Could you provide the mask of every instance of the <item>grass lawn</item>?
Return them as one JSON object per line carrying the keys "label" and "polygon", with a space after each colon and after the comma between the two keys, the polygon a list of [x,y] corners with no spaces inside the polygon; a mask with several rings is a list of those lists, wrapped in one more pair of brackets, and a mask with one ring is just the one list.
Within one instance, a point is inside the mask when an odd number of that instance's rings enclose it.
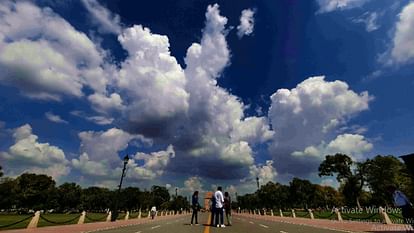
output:
{"label": "grass lawn", "polygon": [[0,214],[0,230],[15,229],[22,228],[26,228],[30,221],[32,219],[30,218],[18,224],[8,227],[4,227],[4,226],[17,222],[21,220],[29,217],[33,215],[27,215],[9,214]]}
{"label": "grass lawn", "polygon": [[[71,224],[75,224],[78,222],[80,215],[80,213],[77,214],[75,213],[71,214],[41,214],[41,218],[39,219],[38,227],[50,226],[65,225]],[[52,222],[56,222],[54,223],[50,223]],[[42,219],[43,216],[44,219]],[[52,221],[51,222],[47,222],[50,221]],[[68,221],[71,220],[73,221]]]}
{"label": "grass lawn", "polygon": [[107,215],[106,213],[88,213],[86,214],[85,223],[98,222],[106,221]]}

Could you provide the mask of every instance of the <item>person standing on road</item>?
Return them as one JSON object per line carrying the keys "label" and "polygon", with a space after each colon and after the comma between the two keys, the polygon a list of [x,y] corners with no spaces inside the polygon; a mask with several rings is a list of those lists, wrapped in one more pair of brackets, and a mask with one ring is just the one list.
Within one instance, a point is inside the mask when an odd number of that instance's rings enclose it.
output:
{"label": "person standing on road", "polygon": [[225,192],[224,197],[224,210],[226,215],[227,225],[229,226],[233,225],[231,223],[231,198],[228,192]]}
{"label": "person standing on road", "polygon": [[199,203],[198,198],[198,194],[199,192],[197,191],[196,190],[192,196],[192,211],[193,211],[191,219],[191,226],[193,223],[194,217],[195,219],[195,224],[198,225],[198,211],[200,206]]}
{"label": "person standing on road", "polygon": [[154,219],[157,213],[156,207],[154,206],[152,207],[150,213],[151,211],[151,218]]}
{"label": "person standing on road", "polygon": [[217,219],[216,212],[216,201],[214,195],[211,198],[211,209],[210,207],[211,215],[211,220],[210,225],[213,226],[214,226],[215,220],[215,216]]}
{"label": "person standing on road", "polygon": [[409,199],[407,198],[405,194],[392,185],[389,185],[387,189],[392,195],[394,204],[397,208],[401,208],[402,212],[402,215],[406,224],[411,224],[414,228],[414,218],[413,213],[414,211],[413,206]]}
{"label": "person standing on road", "polygon": [[215,196],[216,204],[216,218],[215,225],[218,227],[225,227],[224,222],[224,215],[223,217],[224,209],[224,199],[221,186],[220,185],[217,189],[217,190],[214,195]]}

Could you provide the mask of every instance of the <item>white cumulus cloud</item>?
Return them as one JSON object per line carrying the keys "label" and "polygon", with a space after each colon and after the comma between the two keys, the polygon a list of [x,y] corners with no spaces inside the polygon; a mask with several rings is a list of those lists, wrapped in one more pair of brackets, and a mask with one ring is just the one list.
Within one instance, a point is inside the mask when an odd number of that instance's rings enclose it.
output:
{"label": "white cumulus cloud", "polygon": [[[135,154],[133,158],[134,162],[129,164],[132,170],[131,174],[129,173],[131,177],[134,177],[138,179],[153,179],[162,175],[165,169],[173,158],[175,157],[175,152],[173,146],[169,145],[165,151],[161,151],[155,152],[149,154],[140,152]],[[138,166],[135,162],[137,161],[142,161],[145,163],[141,166]]]}
{"label": "white cumulus cloud", "polygon": [[253,33],[255,20],[254,21],[254,17],[255,11],[251,9],[246,9],[242,11],[242,14],[240,18],[240,23],[237,27],[237,34],[239,38],[241,38],[245,35],[249,35]]}
{"label": "white cumulus cloud", "polygon": [[27,1],[11,1],[5,0],[0,3],[0,67],[2,84],[14,86],[20,89],[22,94],[31,98],[47,100],[61,100],[62,96],[83,97],[82,87],[88,86],[97,92],[105,93],[109,77],[104,64],[104,52],[98,47],[83,33],[78,31],[65,20],[48,8],[40,8]]}
{"label": "white cumulus cloud", "polygon": [[411,62],[414,57],[414,1],[405,6],[399,15],[399,19],[396,25],[395,33],[393,39],[393,46],[391,52],[391,57],[394,62],[398,63],[402,63]]}
{"label": "white cumulus cloud", "polygon": [[0,152],[0,156],[5,162],[6,174],[13,176],[26,172],[32,172],[46,174],[51,176],[56,179],[57,179],[68,174],[70,170],[69,163],[65,156],[65,153],[59,148],[48,143],[42,143],[38,141],[38,136],[32,133],[32,127],[28,124],[26,124],[14,130],[13,137],[15,142],[14,145],[10,146],[8,152]]}
{"label": "white cumulus cloud", "polygon": [[[348,88],[350,87],[344,81],[326,81],[322,75],[318,77],[311,77],[300,83],[294,88],[290,90],[286,89],[280,89],[270,97],[272,101],[269,111],[269,118],[275,132],[275,136],[269,150],[272,155],[279,173],[290,173],[305,176],[310,172],[314,172],[320,162],[319,154],[322,149],[317,146],[324,142],[333,140],[332,144],[329,144],[331,149],[341,149],[345,152],[351,152],[343,147],[339,147],[340,143],[348,142],[352,139],[358,139],[365,143],[365,139],[348,135],[339,137],[334,141],[338,129],[345,128],[347,121],[361,112],[369,109],[369,102],[374,98],[366,92],[356,93]],[[311,156],[296,156],[301,154],[306,154]]]}
{"label": "white cumulus cloud", "polygon": [[294,156],[314,156],[320,158],[322,161],[328,154],[332,155],[337,153],[341,153],[346,154],[350,156],[355,160],[360,160],[364,158],[364,153],[371,151],[373,147],[373,144],[367,141],[364,136],[355,134],[344,134],[336,136],[336,138],[327,144],[323,142],[317,147],[313,146],[309,146],[303,151],[296,151],[291,154]]}

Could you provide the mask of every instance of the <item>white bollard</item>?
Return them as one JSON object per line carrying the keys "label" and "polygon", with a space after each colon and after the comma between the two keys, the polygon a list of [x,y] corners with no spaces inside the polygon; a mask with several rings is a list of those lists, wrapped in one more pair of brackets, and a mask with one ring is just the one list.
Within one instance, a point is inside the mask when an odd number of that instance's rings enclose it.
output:
{"label": "white bollard", "polygon": [[392,222],[389,217],[387,213],[384,209],[385,208],[379,207],[379,211],[381,219],[382,219],[383,223],[388,224],[392,224]]}
{"label": "white bollard", "polygon": [[274,214],[273,209],[271,209],[271,215],[273,218]]}
{"label": "white bollard", "polygon": [[107,216],[106,221],[106,222],[110,222],[111,220],[112,213],[110,210]]}
{"label": "white bollard", "polygon": [[339,221],[343,221],[341,214],[341,213],[338,208],[335,208],[335,212],[337,216],[337,220]]}
{"label": "white bollard", "polygon": [[280,209],[279,208],[280,217],[284,217],[283,214],[282,210]]}
{"label": "white bollard", "polygon": [[86,213],[87,212],[83,211],[79,219],[77,224],[84,224],[85,219],[86,215]]}
{"label": "white bollard", "polygon": [[309,213],[311,219],[314,219],[314,217],[312,209],[308,209]]}
{"label": "white bollard", "polygon": [[130,215],[129,211],[127,211],[125,216],[124,220],[128,220],[129,219],[129,215]]}
{"label": "white bollard", "polygon": [[142,212],[141,211],[141,207],[139,210],[139,213],[137,218],[140,219],[141,219]]}
{"label": "white bollard", "polygon": [[35,214],[31,220],[27,227],[28,229],[37,228],[38,223],[39,221],[40,215],[40,211],[36,211]]}
{"label": "white bollard", "polygon": [[147,218],[151,218],[151,212],[149,210]]}
{"label": "white bollard", "polygon": [[295,218],[296,218],[295,210],[294,209],[290,210],[292,211],[292,217]]}

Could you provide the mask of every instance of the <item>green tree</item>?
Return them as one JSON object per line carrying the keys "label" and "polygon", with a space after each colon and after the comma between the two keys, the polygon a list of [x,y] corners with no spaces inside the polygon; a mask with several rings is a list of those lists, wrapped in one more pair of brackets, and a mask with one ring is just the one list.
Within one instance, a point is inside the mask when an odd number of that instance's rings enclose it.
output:
{"label": "green tree", "polygon": [[16,182],[14,179],[10,178],[3,178],[0,183],[0,209],[11,209],[16,203]]}
{"label": "green tree", "polygon": [[315,192],[315,189],[311,182],[307,180],[303,180],[298,178],[294,178],[290,183],[290,188],[289,186],[290,194],[290,199],[294,206],[302,208],[307,209],[311,203]]}
{"label": "green tree", "polygon": [[[169,208],[175,210],[188,209],[190,205],[190,204],[187,199],[180,195],[176,197],[174,196],[170,202],[166,202],[164,203],[165,205],[161,205],[161,209],[164,209]],[[165,203],[168,203],[168,206],[167,204]]]}
{"label": "green tree", "polygon": [[58,194],[60,209],[64,211],[70,210],[73,209],[78,209],[80,205],[81,201],[82,189],[80,186],[75,183],[64,183],[58,187]]}
{"label": "green tree", "polygon": [[287,208],[286,204],[288,203],[289,193],[289,187],[278,183],[268,182],[268,183],[262,186],[261,187],[257,192],[258,196],[258,200],[260,201],[260,205],[261,207],[270,208]]}
{"label": "green tree", "polygon": [[364,184],[364,177],[365,163],[354,163],[350,157],[344,154],[338,154],[333,155],[327,155],[324,161],[320,164],[319,169],[319,176],[332,176],[336,175],[337,180],[342,183],[342,192],[345,198],[348,205],[356,205],[361,208],[360,202],[360,198]]}
{"label": "green tree", "polygon": [[128,187],[121,190],[119,208],[122,209],[131,211],[132,210],[136,210],[140,208],[140,197],[142,194],[139,188],[133,187]]}
{"label": "green tree", "polygon": [[55,192],[55,181],[50,176],[33,174],[28,173],[24,173],[16,179],[16,197],[18,204],[18,206],[22,208],[35,209],[35,210],[49,208],[50,198],[51,194]]}
{"label": "green tree", "polygon": [[312,201],[313,205],[312,207],[323,207],[326,209],[330,209],[335,206],[341,206],[345,203],[343,203],[343,198],[340,192],[339,192],[335,189],[333,187],[327,186],[323,186],[315,184],[315,194]]}
{"label": "green tree", "polygon": [[167,188],[166,187],[158,186],[154,186],[156,185],[152,186],[151,191],[152,203],[150,204],[154,205],[159,208],[164,202],[168,202],[170,199],[170,195]]}
{"label": "green tree", "polygon": [[139,197],[139,204],[140,208],[145,209],[149,209],[153,205],[152,200],[152,193],[146,190],[144,191],[143,191]]}
{"label": "green tree", "polygon": [[110,190],[106,188],[96,187],[88,187],[82,191],[81,204],[84,210],[89,211],[93,211],[102,212],[111,207],[115,197],[115,192]]}
{"label": "green tree", "polygon": [[413,189],[414,185],[412,181],[411,177],[404,163],[395,157],[390,155],[386,156],[378,155],[372,159],[368,159],[365,163],[366,168],[365,173],[366,181],[369,187],[372,192],[372,200],[373,204],[381,205],[385,204],[387,205],[392,203],[391,197],[387,192],[387,186],[392,185],[397,185],[403,192],[409,196],[413,197]]}

